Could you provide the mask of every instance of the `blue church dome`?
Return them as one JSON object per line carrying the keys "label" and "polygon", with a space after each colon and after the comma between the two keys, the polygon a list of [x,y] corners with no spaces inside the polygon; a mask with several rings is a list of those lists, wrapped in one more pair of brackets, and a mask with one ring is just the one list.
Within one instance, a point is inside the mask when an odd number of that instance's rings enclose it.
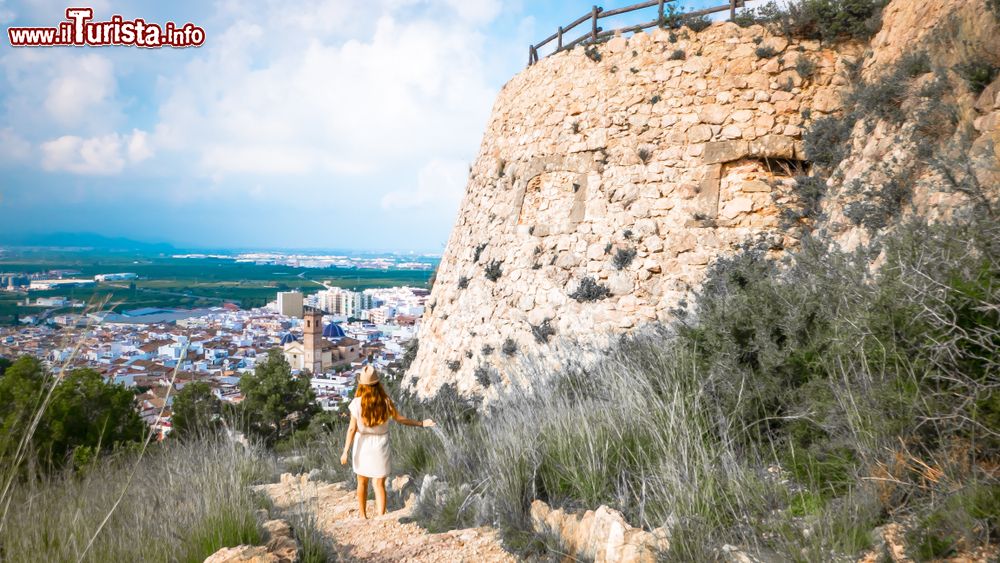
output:
{"label": "blue church dome", "polygon": [[335,339],[344,338],[346,335],[344,331],[339,324],[335,323],[330,323],[324,327],[322,335],[325,338],[331,339]]}
{"label": "blue church dome", "polygon": [[285,333],[281,338],[280,345],[283,346],[289,343],[298,341],[297,339],[293,334],[289,333]]}

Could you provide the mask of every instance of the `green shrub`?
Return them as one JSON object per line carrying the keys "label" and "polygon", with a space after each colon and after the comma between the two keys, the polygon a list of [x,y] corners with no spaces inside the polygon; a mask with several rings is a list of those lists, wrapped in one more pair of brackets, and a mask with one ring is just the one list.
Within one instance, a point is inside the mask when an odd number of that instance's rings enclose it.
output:
{"label": "green shrub", "polygon": [[619,248],[612,259],[612,264],[616,270],[622,270],[628,267],[634,260],[637,254],[637,250],[632,247],[627,248]]}
{"label": "green shrub", "polygon": [[817,176],[797,176],[792,190],[797,199],[798,207],[787,207],[782,210],[782,223],[786,228],[797,224],[803,219],[814,219],[820,214],[822,198],[827,194],[827,184],[824,178]]}
{"label": "green shrub", "polygon": [[9,467],[18,472],[29,471],[49,472],[61,469],[67,465],[84,465],[97,454],[106,454],[142,441],[146,435],[146,428],[135,411],[133,392],[119,385],[108,384],[96,371],[89,369],[71,370],[58,379],[37,359],[25,355],[9,365],[0,379],[0,466]]}
{"label": "green shrub", "polygon": [[531,331],[537,343],[542,344],[547,343],[556,332],[555,328],[551,323],[551,319],[545,319],[538,325],[531,325]]}
{"label": "green shrub", "polygon": [[507,338],[504,342],[501,349],[504,355],[509,357],[515,355],[518,350],[518,346],[516,342],[511,338]]}
{"label": "green shrub", "polygon": [[880,26],[881,11],[885,0],[795,0],[786,4],[780,4],[772,0],[759,8],[743,10],[734,21],[744,27],[755,24],[759,24],[792,37],[806,39],[820,39],[827,41],[850,39],[863,40],[872,36]]}
{"label": "green shrub", "polygon": [[914,78],[931,72],[931,65],[929,55],[924,51],[907,52],[901,57],[897,67],[899,73],[908,78]]}
{"label": "green shrub", "polygon": [[485,249],[487,247],[487,243],[481,243],[475,247],[474,252],[473,259],[473,263],[478,263],[482,253]]}
{"label": "green shrub", "polygon": [[940,559],[955,555],[962,548],[983,543],[1000,532],[1000,483],[972,483],[956,492],[946,496],[944,500],[932,507],[921,517],[919,525],[909,531],[908,539],[918,560]]}
{"label": "green shrub", "polygon": [[756,48],[755,53],[758,58],[763,59],[771,58],[777,55],[778,51],[774,47],[768,46],[761,46]]}
{"label": "green shrub", "polygon": [[687,27],[696,33],[702,31],[712,25],[712,19],[706,15],[702,15],[698,16],[685,16],[682,20],[682,25]]}
{"label": "green shrub", "polygon": [[816,64],[813,59],[804,55],[800,55],[796,60],[796,66],[795,64],[796,71],[803,80],[806,80],[812,77],[816,70]]}
{"label": "green shrub", "polygon": [[995,65],[983,60],[970,61],[972,60],[955,65],[954,70],[966,83],[968,88],[972,93],[979,94],[995,79],[1000,69]]}
{"label": "green shrub", "polygon": [[672,52],[668,58],[668,60],[686,60],[686,54],[683,49],[677,49]]}
{"label": "green shrub", "polygon": [[908,79],[906,75],[898,70],[868,82],[863,82],[856,84],[847,97],[846,103],[848,107],[853,107],[856,113],[866,117],[874,117],[884,119],[899,124],[906,118],[901,106],[907,97],[908,87]]}
{"label": "green shrub", "polygon": [[853,116],[838,117],[830,116],[813,120],[803,134],[804,149],[807,157],[811,162],[829,169],[835,169],[847,155],[849,147],[847,146],[855,121]]}
{"label": "green shrub", "polygon": [[475,377],[482,387],[487,388],[493,385],[499,378],[494,369],[487,364],[480,364],[473,373]]}
{"label": "green shrub", "polygon": [[596,282],[591,276],[587,276],[581,279],[576,289],[568,296],[580,302],[590,302],[604,299],[610,295],[609,289],[605,286]]}
{"label": "green shrub", "polygon": [[467,276],[460,276],[459,281],[458,279],[457,287],[460,289],[465,289],[468,287],[469,279]]}
{"label": "green shrub", "polygon": [[501,261],[492,261],[485,267],[484,272],[485,277],[490,281],[496,282],[502,275]]}

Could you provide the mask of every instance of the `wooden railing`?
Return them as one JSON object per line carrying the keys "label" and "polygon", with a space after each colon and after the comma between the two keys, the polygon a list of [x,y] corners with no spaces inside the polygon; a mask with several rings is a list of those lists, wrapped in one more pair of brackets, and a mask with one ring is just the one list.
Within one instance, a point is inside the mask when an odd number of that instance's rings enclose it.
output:
{"label": "wooden railing", "polygon": [[[556,32],[537,44],[529,46],[529,66],[539,62],[538,50],[553,41],[557,41],[554,53],[573,48],[582,44],[595,43],[621,33],[637,32],[652,27],[664,27],[667,23],[665,16],[665,5],[676,0],[650,0],[630,6],[608,10],[594,5],[591,11],[565,26],[559,27]],[[606,31],[598,25],[599,20],[605,18],[654,7],[658,7],[658,18],[653,21]],[[736,8],[744,6],[745,0],[728,0],[727,4],[676,15],[681,19],[689,17],[697,17],[729,10],[731,19],[735,18]],[[591,24],[591,30],[582,36],[567,42],[565,38],[566,33],[589,20]]]}

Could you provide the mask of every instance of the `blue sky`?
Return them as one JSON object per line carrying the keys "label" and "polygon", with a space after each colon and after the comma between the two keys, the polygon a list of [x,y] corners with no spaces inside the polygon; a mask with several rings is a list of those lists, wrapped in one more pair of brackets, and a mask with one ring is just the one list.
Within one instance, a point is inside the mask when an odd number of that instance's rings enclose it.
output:
{"label": "blue sky", "polygon": [[[65,0],[0,1],[0,204],[0,237],[23,233],[90,232],[187,247],[308,247],[441,251],[446,243],[496,92],[526,61],[527,47],[588,10],[593,2],[505,0],[225,0],[216,2],[184,0],[95,0],[68,4],[95,8],[95,20],[108,20],[112,14],[154,22],[196,23],[206,29],[207,41],[201,48],[152,50],[124,47],[11,48],[6,38],[7,26],[53,26],[63,19]],[[599,3],[607,9],[635,2],[624,0]],[[720,2],[686,2],[689,7]]]}

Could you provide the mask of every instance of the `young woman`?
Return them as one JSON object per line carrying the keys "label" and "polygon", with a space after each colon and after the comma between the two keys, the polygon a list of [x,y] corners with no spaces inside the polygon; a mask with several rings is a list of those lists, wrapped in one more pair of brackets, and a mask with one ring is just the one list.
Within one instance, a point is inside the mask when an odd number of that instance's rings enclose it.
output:
{"label": "young woman", "polygon": [[346,465],[350,448],[353,440],[352,467],[357,476],[357,495],[361,517],[366,518],[368,480],[374,479],[377,515],[386,514],[386,499],[385,482],[390,466],[388,424],[390,419],[406,426],[431,427],[436,424],[430,419],[419,421],[406,418],[399,413],[381,385],[378,374],[372,366],[364,366],[359,377],[355,397],[349,405],[351,419],[341,460],[342,465]]}

